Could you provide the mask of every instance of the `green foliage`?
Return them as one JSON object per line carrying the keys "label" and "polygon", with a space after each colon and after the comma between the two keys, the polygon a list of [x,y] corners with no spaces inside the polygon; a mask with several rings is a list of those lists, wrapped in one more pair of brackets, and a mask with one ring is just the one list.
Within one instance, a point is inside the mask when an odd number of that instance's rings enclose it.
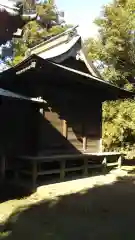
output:
{"label": "green foliage", "polygon": [[71,26],[67,25],[63,27],[59,26],[53,26],[53,27],[49,29],[48,34],[51,35],[56,35],[61,33],[68,29],[68,28]]}
{"label": "green foliage", "polygon": [[87,42],[89,57],[93,59],[93,60],[100,59],[105,66],[104,71],[104,77],[108,79],[114,83],[120,86],[124,86],[129,78],[132,78],[135,74],[135,70],[134,66],[135,62],[135,0],[127,0],[123,1],[119,0],[115,0],[112,4],[106,5],[103,9],[102,14],[99,18],[94,21],[99,28],[99,37],[96,39],[91,39]]}
{"label": "green foliage", "polygon": [[42,21],[42,23],[45,27],[46,23],[47,22],[49,21],[47,20],[56,20],[56,15],[54,9],[55,8],[54,3],[53,1],[49,1],[46,3],[41,5],[37,5],[37,11],[38,15],[41,19]]}
{"label": "green foliage", "polygon": [[[95,22],[99,29],[99,36],[95,39],[88,39],[86,43],[85,43],[88,49],[88,53],[89,57],[93,60],[100,60],[102,67],[102,74],[103,78],[110,81],[117,86],[124,87],[130,90],[133,90],[133,86],[127,81],[131,79],[135,76],[135,0],[114,0],[113,2],[103,7],[103,10],[100,17],[95,20]],[[126,101],[106,102],[103,106],[103,140],[104,150],[110,151],[111,150],[119,150],[129,152],[129,157],[135,157],[135,101],[124,100]]]}
{"label": "green foliage", "polygon": [[42,28],[40,24],[35,21],[33,21],[29,22],[24,28],[23,41],[22,43],[22,39],[20,43],[24,46],[24,45],[28,48],[30,48],[34,46],[42,41],[43,41],[43,37],[47,36],[48,34],[47,30],[46,28]]}
{"label": "green foliage", "polygon": [[48,29],[48,24],[49,24],[51,20],[56,20],[56,15],[54,9],[54,4],[51,0],[46,3],[47,4],[37,5],[37,11],[38,15],[40,18],[40,22],[35,20],[36,21],[31,21],[27,23],[24,27],[23,32],[23,37],[20,39],[14,39],[14,43],[15,57],[13,62],[13,66],[14,65],[20,62],[24,58],[26,50],[29,48],[33,47],[43,41],[45,37],[58,34],[66,30],[69,26],[62,27],[60,26],[53,26],[49,28]]}
{"label": "green foliage", "polygon": [[135,147],[135,101],[133,100],[129,100],[121,101],[123,100],[119,100],[117,101],[104,103],[103,108],[103,141],[104,149],[108,151],[111,150],[120,150],[128,153],[129,151],[133,151]]}
{"label": "green foliage", "polygon": [[24,57],[22,56],[16,56],[13,61],[12,64],[12,66],[14,66],[21,62],[22,61]]}

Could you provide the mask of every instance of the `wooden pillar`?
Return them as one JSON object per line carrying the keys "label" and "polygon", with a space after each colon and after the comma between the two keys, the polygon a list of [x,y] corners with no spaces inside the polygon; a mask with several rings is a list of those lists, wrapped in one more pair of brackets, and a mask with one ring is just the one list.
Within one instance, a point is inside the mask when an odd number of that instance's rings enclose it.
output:
{"label": "wooden pillar", "polygon": [[67,127],[67,121],[65,120],[63,120],[63,135],[66,139],[67,137],[68,130]]}
{"label": "wooden pillar", "polygon": [[83,151],[86,151],[87,147],[87,138],[85,137],[83,137]]}
{"label": "wooden pillar", "polygon": [[100,138],[99,143],[99,152],[102,152],[102,138]]}
{"label": "wooden pillar", "polygon": [[65,172],[66,160],[64,159],[63,158],[60,162],[60,180],[63,181],[65,177]]}
{"label": "wooden pillar", "polygon": [[107,169],[107,158],[105,156],[102,163],[103,167],[103,173],[106,173]]}
{"label": "wooden pillar", "polygon": [[14,179],[15,181],[19,181],[19,169],[17,169],[19,168],[15,169],[14,175]]}
{"label": "wooden pillar", "polygon": [[0,171],[1,175],[0,173],[1,177],[0,175],[1,178],[1,181],[4,181],[5,177],[6,165],[6,158],[4,154],[1,158]]}
{"label": "wooden pillar", "polygon": [[119,156],[118,161],[118,168],[121,169],[122,163],[122,156]]}
{"label": "wooden pillar", "polygon": [[32,189],[35,190],[36,189],[37,175],[37,161],[33,161],[31,162],[32,164]]}
{"label": "wooden pillar", "polygon": [[87,142],[86,131],[86,127],[84,121],[82,124],[82,129],[83,143],[83,151],[86,151],[87,147]]}
{"label": "wooden pillar", "polygon": [[88,156],[84,156],[84,176],[88,176]]}

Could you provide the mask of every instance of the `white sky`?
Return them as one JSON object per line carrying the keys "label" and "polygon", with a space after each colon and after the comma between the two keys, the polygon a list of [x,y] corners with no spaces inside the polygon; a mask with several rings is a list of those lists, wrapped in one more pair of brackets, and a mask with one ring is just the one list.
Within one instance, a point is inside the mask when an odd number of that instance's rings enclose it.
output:
{"label": "white sky", "polygon": [[97,35],[98,30],[96,26],[93,22],[95,18],[99,16],[102,9],[103,5],[105,5],[112,1],[113,0],[83,0],[85,1],[79,0],[55,0],[56,6],[57,4],[58,9],[63,10],[65,13],[65,19],[67,22],[68,23],[75,24],[79,24],[80,28],[79,27],[79,32],[83,38],[87,38],[92,36],[92,37]]}

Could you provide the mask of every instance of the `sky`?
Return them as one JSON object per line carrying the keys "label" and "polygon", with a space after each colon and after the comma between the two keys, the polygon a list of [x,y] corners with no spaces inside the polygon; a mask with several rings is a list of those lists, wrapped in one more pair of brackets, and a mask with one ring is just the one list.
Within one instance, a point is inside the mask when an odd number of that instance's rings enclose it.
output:
{"label": "sky", "polygon": [[65,11],[65,19],[67,22],[68,23],[75,24],[79,24],[79,32],[81,35],[83,39],[87,39],[87,38],[92,36],[92,37],[97,35],[97,32],[98,30],[95,24],[93,24],[94,19],[99,16],[101,11],[102,11],[102,6],[107,4],[112,1],[110,0],[83,0],[85,1],[79,0],[55,0],[56,6],[57,4],[58,9]]}

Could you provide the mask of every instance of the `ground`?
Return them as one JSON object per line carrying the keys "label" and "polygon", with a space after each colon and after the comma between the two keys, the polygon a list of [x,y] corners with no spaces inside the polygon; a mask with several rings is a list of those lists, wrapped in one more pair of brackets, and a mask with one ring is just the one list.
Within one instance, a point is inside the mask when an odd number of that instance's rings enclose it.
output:
{"label": "ground", "polygon": [[134,226],[135,220],[135,167],[125,167],[122,171],[118,170],[112,172],[106,175],[97,176],[88,178],[61,183],[57,183],[45,186],[39,187],[35,193],[29,196],[22,196],[18,199],[14,199],[13,194],[10,200],[1,198],[0,209],[0,217],[1,229],[0,239],[11,240],[25,240],[29,239],[36,240],[82,240],[80,239],[89,240],[105,239],[116,240],[135,239],[135,230]]}

